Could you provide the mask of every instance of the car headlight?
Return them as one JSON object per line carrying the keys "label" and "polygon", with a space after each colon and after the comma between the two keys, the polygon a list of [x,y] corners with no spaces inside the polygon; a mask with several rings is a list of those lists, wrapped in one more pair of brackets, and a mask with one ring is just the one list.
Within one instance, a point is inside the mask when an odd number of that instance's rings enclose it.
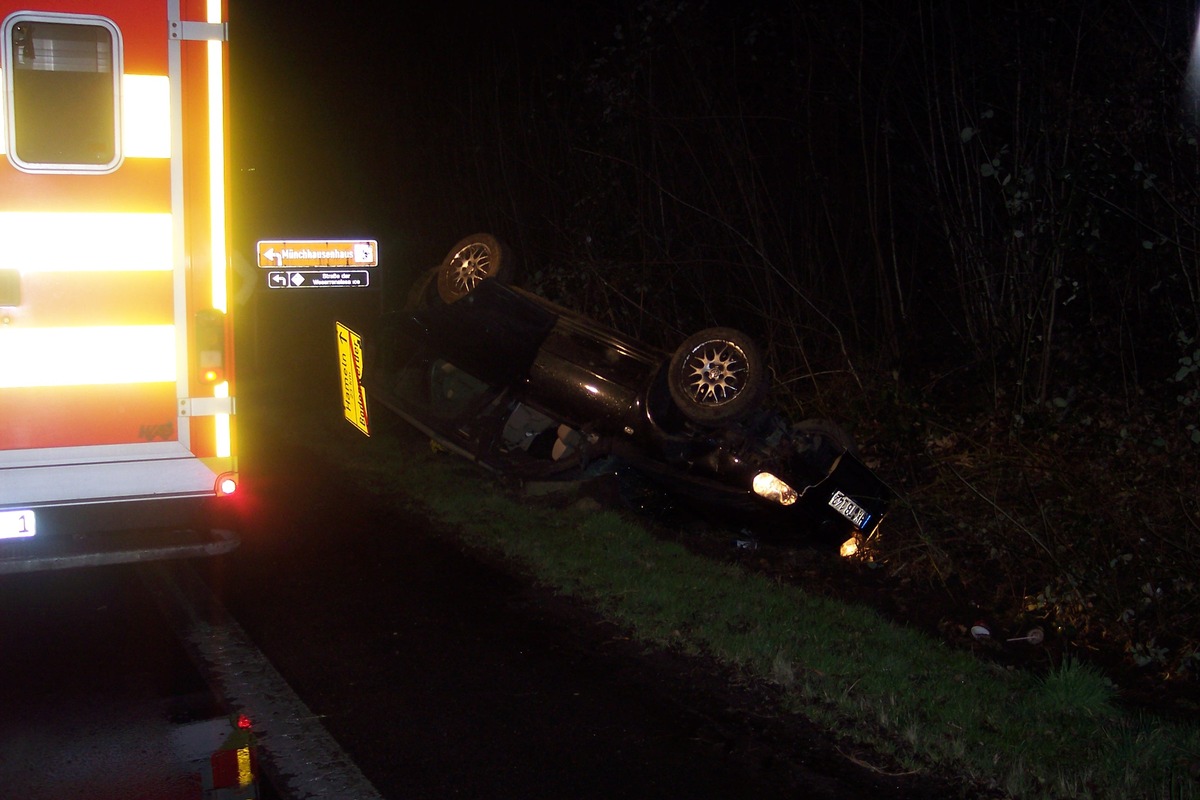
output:
{"label": "car headlight", "polygon": [[758,495],[768,500],[784,506],[789,506],[795,503],[798,497],[797,492],[785,482],[768,472],[760,472],[754,476],[752,484],[753,491]]}

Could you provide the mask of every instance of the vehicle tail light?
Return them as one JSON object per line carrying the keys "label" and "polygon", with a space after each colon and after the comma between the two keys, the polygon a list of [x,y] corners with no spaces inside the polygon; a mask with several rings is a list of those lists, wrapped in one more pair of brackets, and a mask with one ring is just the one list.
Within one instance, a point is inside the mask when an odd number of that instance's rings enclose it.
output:
{"label": "vehicle tail light", "polygon": [[228,496],[236,493],[238,486],[238,474],[227,472],[218,476],[215,486],[215,491],[218,496]]}

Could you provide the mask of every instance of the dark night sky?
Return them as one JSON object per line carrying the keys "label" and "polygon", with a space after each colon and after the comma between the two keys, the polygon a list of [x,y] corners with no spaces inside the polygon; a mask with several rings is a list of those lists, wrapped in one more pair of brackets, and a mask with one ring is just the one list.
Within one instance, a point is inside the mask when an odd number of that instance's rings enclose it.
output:
{"label": "dark night sky", "polygon": [[489,123],[470,114],[470,86],[478,90],[487,71],[526,69],[570,50],[587,31],[577,6],[567,13],[551,2],[496,6],[456,3],[433,3],[409,6],[374,2],[320,3],[311,0],[284,4],[238,3],[230,11],[235,184],[240,241],[280,237],[367,236],[400,242],[418,258],[434,258],[447,244],[435,231],[440,220],[427,218],[432,195],[455,191],[442,177],[430,153],[461,136],[463,126]]}
{"label": "dark night sky", "polygon": [[[402,4],[355,0],[338,4],[301,0],[286,3],[240,0],[230,3],[231,114],[235,252],[252,262],[254,243],[262,239],[375,238],[380,244],[380,266],[372,280],[382,291],[271,293],[259,285],[241,321],[251,343],[241,352],[249,373],[268,368],[327,377],[333,317],[364,327],[370,324],[382,298],[401,290],[416,271],[434,265],[458,238],[484,228],[453,196],[458,189],[447,174],[446,159],[466,142],[464,126],[490,124],[470,111],[470,93],[491,85],[489,71],[527,69],[579,46],[577,36],[591,36],[577,7],[565,12],[552,1],[491,6],[454,2]],[[315,392],[328,394],[336,389],[316,384]]]}
{"label": "dark night sky", "polygon": [[[401,285],[415,270],[434,265],[459,237],[491,228],[527,257],[565,252],[552,235],[583,226],[617,247],[658,187],[596,191],[595,219],[556,219],[551,211],[580,207],[601,169],[569,174],[581,183],[563,181],[561,165],[588,146],[578,118],[544,103],[529,109],[561,127],[534,125],[524,153],[498,149],[525,134],[515,113],[500,121],[479,109],[520,109],[509,94],[566,65],[586,63],[613,44],[616,25],[632,30],[650,14],[639,0],[558,5],[550,0],[512,4],[469,4],[456,0],[408,5],[367,0],[331,4],[308,0],[231,0],[230,22],[233,104],[236,245],[248,253],[256,239],[372,237],[380,241],[382,262]],[[893,72],[895,63],[920,68],[921,31],[908,26],[906,39],[895,28],[907,17],[887,4],[866,4],[876,11],[861,19],[832,0],[789,7],[813,18],[797,29],[773,0],[700,0],[708,27],[679,26],[680,36],[708,32],[711,38],[687,40],[682,59],[654,61],[653,87],[680,88],[678,103],[667,88],[660,127],[628,125],[647,150],[710,152],[722,127],[700,123],[678,135],[662,119],[704,119],[704,95],[748,99],[751,119],[763,119],[761,142],[731,150],[730,170],[750,161],[766,178],[757,200],[787,210],[776,229],[775,251],[805,256],[841,283],[846,264],[867,284],[873,258],[861,234],[863,212],[876,201],[858,190],[879,181],[895,194],[896,210],[913,218],[894,222],[900,262],[937,263],[945,255],[922,225],[933,220],[923,130],[927,88],[951,101],[961,89]],[[1006,109],[1014,97],[1033,97],[1047,116],[1062,108],[1067,84],[1081,109],[1092,109],[1097,137],[1133,118],[1126,96],[1154,94],[1156,65],[1190,35],[1195,13],[1140,14],[1138,4],[1063,2],[924,4],[944,12],[939,35],[960,29],[953,51],[971,97],[948,105],[945,114],[973,114],[983,107]],[[678,215],[653,235],[663,242],[687,239],[688,209],[703,209],[710,174],[682,162],[674,165]],[[743,54],[731,72],[719,49],[731,39],[717,23],[752,13],[779,20],[777,38],[738,51],[765,55],[758,64]],[[928,271],[914,268],[904,293],[943,302]],[[888,141],[889,173],[871,173],[866,149]],[[818,206],[831,215],[831,231],[803,228]],[[584,91],[573,74],[555,90],[554,102]],[[1056,45],[1080,35],[1080,70],[1065,70],[1075,49]],[[1123,96],[1110,103],[1105,86],[1130,75],[1143,81],[1122,83]],[[1065,22],[1041,9],[1071,7],[1086,9]],[[495,230],[478,209],[503,206],[494,216],[510,230]],[[695,246],[695,263],[710,262],[715,241]],[[516,238],[532,230],[550,242],[540,249]],[[1137,61],[1127,70],[1109,52],[1109,45]],[[1016,62],[1011,51],[1023,39],[1046,46],[1022,50]],[[892,131],[858,145],[857,131]],[[558,163],[539,159],[566,141]],[[967,122],[945,118],[953,139]],[[607,72],[622,77],[626,65],[615,57]],[[784,64],[786,81],[769,81],[776,64]],[[671,85],[664,72],[696,72]],[[1020,94],[1010,84],[1018,71],[1027,77]],[[639,124],[646,110],[638,106],[629,116]],[[807,194],[820,190],[820,204],[806,203]],[[671,10],[678,6],[666,1],[648,6]],[[491,135],[504,124],[510,139]],[[1156,25],[1171,22],[1165,37]],[[671,259],[687,257],[675,246]]]}

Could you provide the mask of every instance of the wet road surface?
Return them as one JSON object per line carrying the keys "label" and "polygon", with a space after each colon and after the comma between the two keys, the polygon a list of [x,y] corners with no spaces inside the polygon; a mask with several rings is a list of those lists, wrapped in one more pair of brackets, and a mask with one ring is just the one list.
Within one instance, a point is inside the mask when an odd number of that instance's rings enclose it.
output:
{"label": "wet road surface", "polygon": [[258,645],[385,797],[787,797],[839,797],[920,796],[846,760],[826,738],[809,734],[810,752],[791,752],[773,739],[776,722],[759,717],[754,697],[730,690],[731,675],[712,675],[711,666],[680,656],[648,652],[587,610],[429,532],[429,521],[384,508],[311,452],[274,437],[266,423],[255,429],[264,439],[242,438],[256,519],[235,556],[205,564],[208,581]]}
{"label": "wet road surface", "polygon": [[[198,800],[212,783],[212,755],[224,746],[234,725],[191,662],[182,645],[132,565],[6,576],[0,582],[0,796],[29,800],[129,800],[139,798],[162,800]],[[261,798],[276,796],[264,786]]]}
{"label": "wet road surface", "polygon": [[768,715],[755,696],[697,660],[645,650],[587,610],[429,532],[429,521],[381,508],[337,470],[300,446],[284,444],[265,423],[242,440],[249,516],[241,547],[230,556],[159,567],[117,567],[8,577],[0,585],[0,795],[29,798],[202,798],[202,761],[228,728],[229,714],[247,711],[259,724],[265,796],[424,798],[798,797],[829,798],[933,796],[853,764],[825,737]]}

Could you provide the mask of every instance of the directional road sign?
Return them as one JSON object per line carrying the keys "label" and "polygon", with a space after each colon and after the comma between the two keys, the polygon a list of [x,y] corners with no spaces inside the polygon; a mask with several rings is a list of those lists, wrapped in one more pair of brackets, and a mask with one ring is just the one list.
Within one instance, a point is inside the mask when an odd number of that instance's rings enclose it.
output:
{"label": "directional road sign", "polygon": [[376,240],[265,240],[257,242],[258,267],[268,269],[282,269],[290,267],[373,267],[378,265],[378,246]]}
{"label": "directional road sign", "polygon": [[370,284],[370,270],[331,270],[300,269],[296,270],[274,270],[267,273],[267,288],[276,289],[319,288],[367,288]]}

